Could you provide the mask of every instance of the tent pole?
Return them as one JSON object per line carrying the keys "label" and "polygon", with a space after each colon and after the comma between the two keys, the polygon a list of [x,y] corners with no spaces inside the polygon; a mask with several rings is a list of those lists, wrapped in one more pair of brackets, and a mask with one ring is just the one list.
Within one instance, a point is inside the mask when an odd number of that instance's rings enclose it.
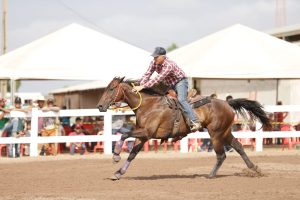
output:
{"label": "tent pole", "polygon": [[279,79],[276,79],[276,100],[275,104],[277,104],[277,103],[279,99],[278,100],[279,96],[278,98],[279,94],[278,96],[279,86]]}
{"label": "tent pole", "polygon": [[10,79],[10,97],[11,105],[15,104],[14,103],[14,99],[15,93],[14,95],[15,91],[15,80],[14,79]]}
{"label": "tent pole", "polygon": [[[7,47],[6,44],[6,22],[7,6],[7,0],[2,0],[2,54],[4,55],[6,52]],[[5,96],[7,92],[7,87],[8,81],[6,80],[0,80],[0,82],[1,96],[5,98]]]}

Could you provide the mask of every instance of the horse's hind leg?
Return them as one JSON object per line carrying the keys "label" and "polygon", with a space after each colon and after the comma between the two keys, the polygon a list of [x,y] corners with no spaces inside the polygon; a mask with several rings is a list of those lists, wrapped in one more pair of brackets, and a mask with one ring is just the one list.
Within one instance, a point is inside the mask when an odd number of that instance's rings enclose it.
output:
{"label": "horse's hind leg", "polygon": [[213,146],[216,153],[217,161],[215,165],[209,175],[209,178],[215,178],[217,172],[226,158],[226,155],[223,147],[224,145],[219,141],[215,141],[217,140],[213,141]]}
{"label": "horse's hind leg", "polygon": [[140,142],[138,144],[134,146],[129,155],[128,158],[120,169],[116,171],[112,177],[111,176],[111,180],[118,180],[122,177],[121,176],[125,174],[131,162],[136,156],[143,147],[145,143],[148,140],[139,140]]}
{"label": "horse's hind leg", "polygon": [[258,166],[254,165],[250,160],[245,152],[243,147],[241,143],[235,138],[233,138],[230,144],[231,148],[232,147],[239,153],[246,164],[248,168],[256,172],[260,173],[260,168],[259,170]]}

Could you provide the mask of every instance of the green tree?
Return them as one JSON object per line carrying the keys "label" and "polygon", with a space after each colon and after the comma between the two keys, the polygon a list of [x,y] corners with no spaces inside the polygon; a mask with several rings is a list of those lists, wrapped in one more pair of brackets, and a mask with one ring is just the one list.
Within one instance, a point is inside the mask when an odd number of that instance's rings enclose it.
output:
{"label": "green tree", "polygon": [[178,48],[179,47],[175,44],[177,43],[173,43],[168,47],[167,48],[167,52],[170,52]]}

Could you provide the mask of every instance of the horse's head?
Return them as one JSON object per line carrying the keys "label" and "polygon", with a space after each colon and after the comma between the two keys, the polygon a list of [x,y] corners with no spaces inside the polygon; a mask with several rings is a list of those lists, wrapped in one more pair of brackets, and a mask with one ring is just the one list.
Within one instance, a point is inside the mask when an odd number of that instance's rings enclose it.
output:
{"label": "horse's head", "polygon": [[105,112],[112,104],[121,100],[123,96],[122,97],[123,93],[119,90],[121,90],[120,85],[125,77],[119,78],[121,77],[115,77],[109,84],[106,88],[104,92],[97,105],[97,109],[98,108],[100,112]]}

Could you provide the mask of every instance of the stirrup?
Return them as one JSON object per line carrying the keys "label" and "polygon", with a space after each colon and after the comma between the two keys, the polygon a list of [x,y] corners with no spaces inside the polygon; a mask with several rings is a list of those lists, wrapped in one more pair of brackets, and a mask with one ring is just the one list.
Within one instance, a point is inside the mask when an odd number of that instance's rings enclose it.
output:
{"label": "stirrup", "polygon": [[191,121],[191,128],[190,128],[192,132],[195,132],[202,128],[201,124],[202,123],[198,122]]}

